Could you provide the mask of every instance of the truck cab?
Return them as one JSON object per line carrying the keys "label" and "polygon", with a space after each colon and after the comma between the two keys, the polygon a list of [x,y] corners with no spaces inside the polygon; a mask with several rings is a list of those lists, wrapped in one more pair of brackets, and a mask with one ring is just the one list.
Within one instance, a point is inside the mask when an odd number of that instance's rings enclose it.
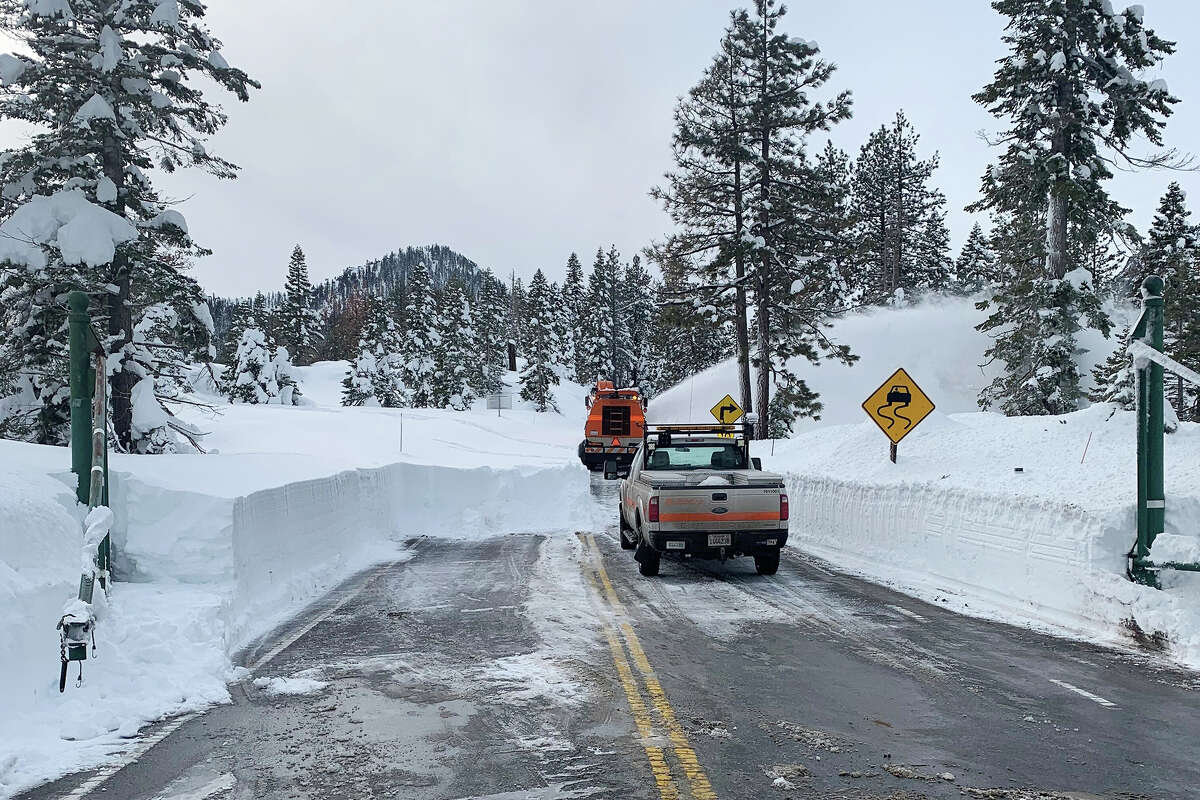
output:
{"label": "truck cab", "polygon": [[[789,503],[782,476],[762,471],[749,451],[750,426],[692,425],[649,426],[632,460],[628,477],[621,482],[619,517],[620,540],[624,549],[633,549],[643,575],[657,575],[662,554],[689,558],[725,560],[742,556],[753,556],[758,573],[770,576],[777,571],[782,547],[787,543]],[[606,477],[614,476],[606,467]]]}

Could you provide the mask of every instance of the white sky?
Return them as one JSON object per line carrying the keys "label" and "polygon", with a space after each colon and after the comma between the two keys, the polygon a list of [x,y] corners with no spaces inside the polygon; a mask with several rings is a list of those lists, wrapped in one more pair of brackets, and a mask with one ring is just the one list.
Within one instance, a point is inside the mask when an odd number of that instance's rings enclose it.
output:
{"label": "white sky", "polygon": [[[614,243],[628,256],[669,230],[669,220],[646,194],[668,168],[674,101],[694,83],[715,52],[732,0],[343,0],[210,0],[210,22],[230,62],[247,70],[265,86],[247,105],[221,98],[232,120],[209,148],[243,166],[242,178],[230,183],[195,174],[164,178],[165,194],[187,199],[182,208],[198,241],[216,251],[196,269],[205,289],[228,295],[280,287],[293,243],[303,244],[315,280],[404,246],[440,242],[499,272],[544,270],[557,280],[571,250],[589,263],[597,246]],[[973,222],[961,209],[976,198],[979,178],[992,155],[976,133],[1000,125],[969,99],[989,80],[1001,47],[1002,20],[984,0],[845,0],[819,3],[796,0],[785,22],[790,33],[819,41],[824,56],[840,65],[829,90],[851,88],[855,97],[855,118],[834,131],[833,140],[853,155],[869,133],[903,107],[921,134],[924,152],[940,151],[943,165],[934,178],[947,195],[956,248]],[[1200,152],[1199,17],[1193,0],[1144,0],[1147,24],[1181,45],[1162,73],[1181,102],[1168,128],[1169,140]],[[1168,181],[1177,177],[1200,198],[1197,174],[1119,176],[1110,188],[1144,230]]]}

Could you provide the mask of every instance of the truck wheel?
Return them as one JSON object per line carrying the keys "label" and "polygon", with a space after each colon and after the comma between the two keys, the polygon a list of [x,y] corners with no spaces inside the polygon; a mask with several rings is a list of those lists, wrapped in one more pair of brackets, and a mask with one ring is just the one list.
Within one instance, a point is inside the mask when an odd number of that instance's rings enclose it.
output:
{"label": "truck wheel", "polygon": [[622,510],[618,508],[619,526],[619,538],[622,549],[631,550],[636,547],[636,543],[629,538],[629,534],[632,532],[632,528],[628,525],[624,518]]}
{"label": "truck wheel", "polygon": [[769,576],[777,574],[780,560],[780,550],[775,550],[768,553],[758,554],[754,556],[756,570],[759,575]]}
{"label": "truck wheel", "polygon": [[660,554],[649,548],[645,548],[645,551],[641,557],[639,563],[639,571],[642,576],[651,577],[658,576],[660,569]]}

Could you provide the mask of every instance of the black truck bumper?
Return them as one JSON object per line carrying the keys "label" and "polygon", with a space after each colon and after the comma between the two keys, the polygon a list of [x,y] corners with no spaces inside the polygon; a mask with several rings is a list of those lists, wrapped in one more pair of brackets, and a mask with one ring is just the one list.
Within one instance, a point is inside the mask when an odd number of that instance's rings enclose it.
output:
{"label": "black truck bumper", "polygon": [[[647,534],[648,542],[654,550],[667,555],[673,554],[702,559],[734,558],[741,556],[751,556],[777,550],[786,545],[788,534],[787,530],[722,531],[718,534],[682,532],[658,532]],[[726,535],[730,536],[730,545],[710,545],[710,536]]]}

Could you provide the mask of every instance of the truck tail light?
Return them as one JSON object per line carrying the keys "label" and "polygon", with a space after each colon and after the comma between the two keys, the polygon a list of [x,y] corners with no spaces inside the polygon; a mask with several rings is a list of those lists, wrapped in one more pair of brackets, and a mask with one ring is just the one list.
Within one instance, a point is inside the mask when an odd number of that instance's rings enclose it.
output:
{"label": "truck tail light", "polygon": [[780,521],[788,521],[790,514],[789,499],[787,493],[781,493],[780,498]]}
{"label": "truck tail light", "polygon": [[647,511],[648,521],[652,523],[658,523],[660,518],[659,507],[659,497],[652,497],[649,499]]}

